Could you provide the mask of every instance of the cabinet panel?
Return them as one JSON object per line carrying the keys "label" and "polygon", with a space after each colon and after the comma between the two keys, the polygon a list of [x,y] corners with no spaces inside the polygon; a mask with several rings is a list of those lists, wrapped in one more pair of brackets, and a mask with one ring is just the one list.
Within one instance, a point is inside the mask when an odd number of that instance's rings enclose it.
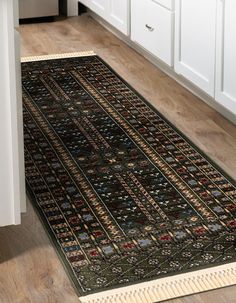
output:
{"label": "cabinet panel", "polygon": [[236,114],[236,57],[235,53],[236,45],[236,21],[235,17],[236,7],[236,0],[224,0],[226,1],[218,0],[218,26],[217,30],[218,36],[217,35],[216,62],[216,100],[224,106],[229,110]]}
{"label": "cabinet panel", "polygon": [[216,30],[216,0],[176,0],[176,8],[175,37],[176,37],[175,44],[175,71],[188,79],[210,95],[214,96],[215,51],[215,46],[216,40],[215,36]]}
{"label": "cabinet panel", "polygon": [[128,30],[129,24],[129,19],[128,21],[129,15],[128,17],[129,5],[129,1],[127,0],[118,0],[120,1],[114,0],[110,0],[109,15],[110,23],[115,27],[126,35],[130,34],[129,33],[129,28]]}
{"label": "cabinet panel", "polygon": [[169,65],[172,65],[173,31],[173,13],[170,11],[151,0],[131,0],[131,39],[135,42],[139,44],[151,53]]}
{"label": "cabinet panel", "polygon": [[25,209],[24,163],[23,156],[23,139],[22,104],[20,78],[20,55],[19,44],[20,40],[18,32],[13,28],[16,24],[14,17],[14,4],[12,0],[0,1],[0,42],[0,68],[0,136],[1,140],[0,149],[0,182],[1,186],[0,195],[0,226],[20,223],[20,211]]}

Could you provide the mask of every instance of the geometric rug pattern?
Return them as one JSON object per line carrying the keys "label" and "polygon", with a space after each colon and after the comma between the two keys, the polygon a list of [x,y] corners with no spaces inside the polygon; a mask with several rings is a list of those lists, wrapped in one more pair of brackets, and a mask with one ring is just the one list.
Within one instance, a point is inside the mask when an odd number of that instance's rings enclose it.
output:
{"label": "geometric rug pattern", "polygon": [[102,291],[157,279],[164,277],[229,263],[236,261],[236,191],[235,182],[230,178],[118,75],[100,58],[95,56],[88,56],[26,62],[22,63],[22,78],[24,113],[25,161],[27,189],[44,225],[48,232],[79,294],[83,296]]}

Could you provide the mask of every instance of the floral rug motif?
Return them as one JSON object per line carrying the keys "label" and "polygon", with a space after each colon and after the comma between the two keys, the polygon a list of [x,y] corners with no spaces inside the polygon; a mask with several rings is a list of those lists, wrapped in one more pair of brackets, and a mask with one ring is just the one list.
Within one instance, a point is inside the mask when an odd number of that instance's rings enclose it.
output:
{"label": "floral rug motif", "polygon": [[236,261],[236,191],[235,182],[230,178],[121,78],[99,56],[87,56],[35,61],[22,63],[22,79],[24,110],[25,162],[27,187],[32,201],[59,253],[80,296],[84,296],[98,292],[193,271]]}

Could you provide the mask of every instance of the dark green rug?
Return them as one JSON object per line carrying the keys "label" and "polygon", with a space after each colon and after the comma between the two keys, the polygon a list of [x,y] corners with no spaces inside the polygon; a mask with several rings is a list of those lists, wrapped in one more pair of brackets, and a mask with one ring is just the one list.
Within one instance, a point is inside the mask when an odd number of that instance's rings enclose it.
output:
{"label": "dark green rug", "polygon": [[[27,187],[33,204],[37,209],[44,224],[83,302],[137,302],[140,297],[142,302],[152,302],[194,292],[200,291],[236,283],[235,265],[236,257],[236,192],[235,183],[199,150],[182,134],[123,80],[100,58],[94,55],[71,57],[67,59],[65,54],[63,59],[41,58],[37,61],[22,62],[22,76],[24,109],[25,159]],[[191,277],[195,275],[195,281],[192,285]],[[116,289],[111,292],[104,293],[104,290]],[[209,269],[208,281],[207,273],[204,269]],[[109,301],[103,301],[107,295]]]}

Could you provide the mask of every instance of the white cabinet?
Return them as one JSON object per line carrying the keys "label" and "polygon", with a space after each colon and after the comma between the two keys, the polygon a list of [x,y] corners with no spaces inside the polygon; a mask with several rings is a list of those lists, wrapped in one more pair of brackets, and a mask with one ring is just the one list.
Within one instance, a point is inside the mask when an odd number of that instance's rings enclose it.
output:
{"label": "white cabinet", "polygon": [[130,0],[118,0],[120,1],[114,0],[80,0],[79,2],[83,4],[90,9],[95,13],[101,17],[106,21],[111,24],[117,29],[124,34],[127,35],[129,34],[129,11],[130,13],[129,6]]}
{"label": "white cabinet", "polygon": [[215,86],[215,79],[214,75],[215,71],[216,22],[216,14],[217,0],[176,0],[175,35],[175,71],[185,77],[211,96],[214,96]]}
{"label": "white cabinet", "polygon": [[[231,119],[232,115],[227,112],[229,111],[236,116],[236,87],[235,83],[236,75],[236,0],[79,0],[81,2],[129,37],[126,41],[130,46],[135,48],[142,53],[145,50],[147,55],[155,64],[171,74],[191,90],[199,95],[199,88],[210,96],[204,96],[206,103],[211,103],[214,108],[222,108],[221,112]],[[160,59],[168,65],[163,68],[163,65],[154,58]],[[229,110],[224,112],[222,107],[218,106],[217,102]],[[68,0],[68,3],[77,2],[78,0]],[[129,36],[129,27],[131,27],[131,32]],[[195,87],[189,84],[191,83],[195,84]],[[183,79],[190,80],[188,83]],[[151,59],[148,54],[152,55]],[[131,43],[131,40],[136,43]]]}
{"label": "white cabinet", "polygon": [[167,9],[160,5],[156,1],[150,0],[131,0],[131,39],[140,45],[152,54],[171,66],[173,62],[173,12]]}
{"label": "white cabinet", "polygon": [[236,0],[218,0],[218,18],[217,35],[216,58],[216,100],[225,107],[236,115]]}
{"label": "white cabinet", "polygon": [[20,41],[18,32],[15,29],[18,23],[17,12],[17,4],[16,0],[0,0],[0,89],[0,139],[1,137],[0,151],[0,226],[20,223],[20,212],[25,210],[25,183],[23,149],[23,132],[22,109],[20,73]]}

